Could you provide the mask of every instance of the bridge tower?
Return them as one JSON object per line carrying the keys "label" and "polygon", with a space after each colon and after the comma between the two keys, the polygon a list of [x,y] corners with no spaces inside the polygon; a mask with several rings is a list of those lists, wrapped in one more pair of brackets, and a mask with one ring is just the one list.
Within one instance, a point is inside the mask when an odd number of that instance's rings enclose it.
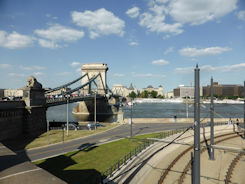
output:
{"label": "bridge tower", "polygon": [[[87,72],[88,76],[83,78],[82,79],[82,84],[84,84],[88,82],[88,80],[97,75],[100,73],[100,76],[98,76],[96,82],[98,91],[96,92],[99,94],[106,94],[107,92],[107,73],[108,69],[107,64],[101,63],[93,63],[89,64],[83,64],[81,68],[82,72],[82,75],[86,74]],[[84,87],[83,93],[86,94],[90,93],[91,91],[91,85],[88,85]]]}

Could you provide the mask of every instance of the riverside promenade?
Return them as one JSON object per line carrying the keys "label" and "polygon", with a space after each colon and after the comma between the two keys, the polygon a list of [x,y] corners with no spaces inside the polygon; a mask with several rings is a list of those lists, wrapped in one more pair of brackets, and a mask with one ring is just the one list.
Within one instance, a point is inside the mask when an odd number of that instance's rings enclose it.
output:
{"label": "riverside promenade", "polygon": [[[193,144],[193,130],[189,130],[182,136],[176,140],[182,144],[172,144],[166,147],[167,143],[165,142],[156,142],[144,151],[139,154],[126,164],[123,166],[108,179],[108,183],[127,183],[138,184],[158,183],[161,177],[175,158],[182,152]],[[214,183],[224,183],[230,164],[231,166],[232,161],[238,153],[235,151],[230,151],[219,149],[215,149],[215,160],[209,160],[207,148],[201,155],[201,183],[209,184]],[[221,146],[230,147],[239,150],[245,150],[245,141],[238,134],[233,132],[233,125],[224,125],[214,127],[215,135],[216,136],[227,134],[231,134],[226,141],[221,141],[217,138],[215,138],[215,142],[220,141],[216,146]],[[179,183],[181,175],[183,175],[185,168],[190,160],[191,155],[190,152],[194,152],[192,148],[188,153],[181,157],[169,171],[162,183]],[[234,169],[230,182],[240,184],[245,183],[245,177],[243,173],[245,166],[245,157],[244,153],[240,160]],[[201,129],[201,141],[206,139],[208,144],[209,143],[208,139],[210,135],[209,129],[211,128],[207,127],[205,129]],[[184,180],[180,183],[191,183],[191,170],[189,169],[185,174]],[[179,135],[175,135],[163,140],[170,141],[177,137]]]}

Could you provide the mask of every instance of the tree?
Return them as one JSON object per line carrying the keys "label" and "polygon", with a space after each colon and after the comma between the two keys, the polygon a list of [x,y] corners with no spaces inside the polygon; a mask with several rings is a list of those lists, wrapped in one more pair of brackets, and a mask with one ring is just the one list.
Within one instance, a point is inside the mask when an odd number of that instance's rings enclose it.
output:
{"label": "tree", "polygon": [[131,93],[130,92],[128,96],[131,98],[136,98],[137,96],[137,95],[133,90]]}
{"label": "tree", "polygon": [[145,91],[141,92],[140,97],[143,98],[148,98],[149,94],[149,92],[144,90]]}
{"label": "tree", "polygon": [[158,92],[153,90],[153,91],[150,92],[150,97],[155,98],[157,97]]}

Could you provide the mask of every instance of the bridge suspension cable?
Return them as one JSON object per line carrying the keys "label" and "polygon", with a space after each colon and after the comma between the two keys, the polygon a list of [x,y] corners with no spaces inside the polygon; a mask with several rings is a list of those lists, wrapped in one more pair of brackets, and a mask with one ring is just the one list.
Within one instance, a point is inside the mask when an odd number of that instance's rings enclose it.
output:
{"label": "bridge suspension cable", "polygon": [[68,91],[63,94],[70,94],[74,92],[79,90],[79,89],[83,88],[88,85],[92,83],[93,81],[94,83],[94,81],[100,74],[101,73],[97,74],[98,75],[94,76],[90,79],[89,80],[89,81],[82,85],[78,87]]}
{"label": "bridge suspension cable", "polygon": [[85,73],[84,75],[68,83],[58,87],[52,89],[45,92],[46,93],[48,93],[59,90],[60,89],[64,88],[73,84],[82,79],[83,77],[88,76],[88,73]]}

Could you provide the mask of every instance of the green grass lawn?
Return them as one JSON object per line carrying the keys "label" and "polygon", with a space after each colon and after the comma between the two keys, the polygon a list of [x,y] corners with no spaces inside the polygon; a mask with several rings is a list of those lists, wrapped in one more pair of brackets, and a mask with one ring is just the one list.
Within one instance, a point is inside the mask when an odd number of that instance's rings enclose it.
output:
{"label": "green grass lawn", "polygon": [[[74,131],[76,130],[71,130],[70,129],[68,137],[66,134],[66,129],[65,131],[61,130],[51,130],[41,135],[28,144],[26,145],[25,149],[28,149],[43,146],[50,144],[58,143],[63,141],[63,136],[64,138],[64,141],[66,141],[82,137],[105,131],[114,127],[119,126],[119,124],[105,123],[100,123],[106,126],[102,127],[98,127],[97,130],[80,130]],[[64,133],[64,136],[63,135]]]}
{"label": "green grass lawn", "polygon": [[137,146],[142,143],[145,138],[155,137],[161,133],[151,133],[153,134],[148,134],[134,137],[134,139],[125,138],[117,141],[98,146],[88,148],[84,150],[79,151],[75,151],[64,155],[53,158],[47,159],[41,161],[35,162],[35,164],[51,173],[65,181],[69,183],[98,183],[102,172],[103,172],[110,167],[110,165],[114,163],[120,159],[126,154],[133,150]]}

